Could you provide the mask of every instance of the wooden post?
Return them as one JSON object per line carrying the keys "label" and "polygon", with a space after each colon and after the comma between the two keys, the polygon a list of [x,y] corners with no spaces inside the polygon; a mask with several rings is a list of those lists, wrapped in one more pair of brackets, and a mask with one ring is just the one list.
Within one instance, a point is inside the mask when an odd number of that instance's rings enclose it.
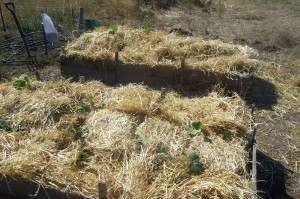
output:
{"label": "wooden post", "polygon": [[116,64],[119,60],[119,52],[115,52],[115,62]]}
{"label": "wooden post", "polygon": [[181,57],[181,69],[184,69],[185,67],[185,57]]}
{"label": "wooden post", "polygon": [[79,30],[82,30],[84,26],[84,21],[83,23],[84,17],[84,8],[80,8],[79,13]]}
{"label": "wooden post", "polygon": [[99,181],[98,184],[99,198],[100,199],[107,199],[107,185],[105,181]]}

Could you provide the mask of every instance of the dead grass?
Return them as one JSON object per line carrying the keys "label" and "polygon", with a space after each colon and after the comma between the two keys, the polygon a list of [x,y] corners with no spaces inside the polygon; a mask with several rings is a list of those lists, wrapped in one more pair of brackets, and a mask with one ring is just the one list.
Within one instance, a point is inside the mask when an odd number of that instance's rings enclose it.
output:
{"label": "dead grass", "polygon": [[[150,67],[159,66],[172,66],[177,68],[181,68],[181,59],[185,57],[185,63],[186,67],[207,71],[220,72],[222,73],[246,75],[253,72],[260,64],[257,60],[253,59],[257,54],[257,52],[246,46],[235,45],[224,43],[219,40],[212,40],[206,41],[199,37],[183,37],[172,34],[168,34],[162,31],[154,30],[147,34],[143,29],[134,29],[124,26],[117,26],[113,35],[111,30],[106,28],[100,28],[93,32],[83,34],[79,39],[68,45],[63,56],[68,56],[83,57],[93,59],[108,59],[114,61],[114,52],[119,51],[119,60],[125,63],[137,64],[145,64]],[[118,49],[119,44],[123,44],[123,49]]]}
{"label": "dead grass", "polygon": [[[97,181],[101,179],[107,181],[109,189],[108,193],[110,198],[170,198],[187,197],[250,198],[253,194],[246,169],[247,157],[245,146],[250,135],[250,122],[245,104],[238,96],[224,97],[214,92],[205,97],[193,98],[183,97],[170,90],[164,91],[157,91],[141,85],[129,85],[124,87],[110,88],[99,82],[73,83],[63,80],[52,82],[35,82],[28,88],[18,90],[12,87],[10,82],[0,84],[0,112],[2,116],[16,122],[25,122],[28,126],[25,131],[21,132],[14,131],[10,133],[2,130],[0,134],[0,172],[5,175],[18,178],[31,180],[42,185],[47,185],[64,190],[91,196],[97,197]],[[202,174],[198,175],[191,174],[188,170],[189,162],[185,156],[193,152],[199,155],[205,170]],[[195,121],[201,121],[205,126],[203,131],[196,136],[190,136],[186,129]],[[77,140],[72,139],[72,127],[78,127],[82,129],[83,135]],[[86,111],[73,112],[81,99],[87,107]]]}

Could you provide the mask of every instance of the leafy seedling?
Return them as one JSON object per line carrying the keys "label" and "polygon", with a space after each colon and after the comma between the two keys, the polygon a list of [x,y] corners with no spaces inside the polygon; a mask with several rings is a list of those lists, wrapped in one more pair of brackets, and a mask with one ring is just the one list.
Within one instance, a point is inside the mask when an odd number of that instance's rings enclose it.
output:
{"label": "leafy seedling", "polygon": [[108,26],[109,33],[111,34],[115,34],[118,30],[119,29],[115,26],[111,24]]}
{"label": "leafy seedling", "polygon": [[204,128],[202,123],[199,121],[198,122],[194,122],[192,123],[192,127],[191,127],[187,129],[188,133],[192,136],[194,136],[201,132],[203,129]]}
{"label": "leafy seedling", "polygon": [[78,127],[74,127],[71,129],[72,139],[73,140],[75,141],[81,139],[82,137],[83,131],[82,133],[82,128]]}
{"label": "leafy seedling", "polygon": [[147,140],[145,136],[144,135],[136,134],[132,134],[130,138],[133,142],[134,141],[144,144],[142,145],[146,145],[147,144]]}
{"label": "leafy seedling", "polygon": [[200,159],[199,155],[195,153],[192,153],[187,155],[187,159],[190,161],[199,161]]}
{"label": "leafy seedling", "polygon": [[89,112],[90,111],[85,102],[81,100],[77,102],[74,107],[73,110],[75,113]]}
{"label": "leafy seedling", "polygon": [[16,130],[21,131],[25,131],[27,128],[27,124],[24,122],[22,122],[18,124],[18,129]]}
{"label": "leafy seedling", "polygon": [[149,25],[145,25],[144,27],[143,25],[143,31],[148,34],[152,31],[150,26]]}
{"label": "leafy seedling", "polygon": [[188,169],[189,167],[189,172],[194,174],[198,175],[202,173],[203,173],[204,170],[203,165],[200,161],[192,161],[189,166]]}
{"label": "leafy seedling", "polygon": [[33,82],[35,81],[35,79],[31,79],[26,76],[25,75],[24,79],[19,79],[13,82],[13,86],[16,88],[21,89],[19,88],[30,87],[32,83]]}
{"label": "leafy seedling", "polygon": [[169,151],[169,147],[166,145],[164,144],[158,148],[158,153],[163,153],[167,154]]}
{"label": "leafy seedling", "polygon": [[200,161],[200,159],[199,155],[195,153],[192,153],[187,155],[187,159],[191,162],[190,163],[188,167],[190,173],[198,175],[202,173],[203,173],[204,169],[203,165]]}
{"label": "leafy seedling", "polygon": [[119,40],[115,42],[116,46],[118,51],[122,51],[127,44],[123,41],[121,40]]}
{"label": "leafy seedling", "polygon": [[228,141],[232,141],[232,135],[230,131],[224,131],[223,134],[223,140]]}
{"label": "leafy seedling", "polygon": [[92,38],[92,36],[86,36],[85,38],[85,42],[88,43],[90,43]]}
{"label": "leafy seedling", "polygon": [[90,157],[93,156],[94,156],[94,154],[91,150],[85,149],[84,149],[79,153],[78,157],[77,162],[78,165],[82,165],[81,166],[90,161]]}

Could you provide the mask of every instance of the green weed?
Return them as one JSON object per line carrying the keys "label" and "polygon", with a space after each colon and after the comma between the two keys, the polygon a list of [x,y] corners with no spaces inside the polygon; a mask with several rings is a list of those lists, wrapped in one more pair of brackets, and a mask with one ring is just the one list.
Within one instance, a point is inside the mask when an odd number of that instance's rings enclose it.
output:
{"label": "green weed", "polygon": [[13,87],[17,88],[18,89],[24,88],[26,87],[30,87],[32,83],[37,79],[34,78],[30,79],[30,78],[26,76],[22,79],[19,79],[14,81],[13,83]]}
{"label": "green weed", "polygon": [[94,156],[94,154],[91,150],[85,149],[83,149],[79,154],[77,158],[76,162],[78,166],[82,166],[88,162],[90,161],[90,157],[93,156]]}
{"label": "green weed", "polygon": [[74,141],[78,140],[82,138],[83,132],[81,127],[73,127],[71,130],[72,140]]}
{"label": "green weed", "polygon": [[187,129],[188,133],[192,136],[194,136],[201,132],[204,128],[203,124],[199,121],[195,122],[192,123],[192,127],[191,127]]}

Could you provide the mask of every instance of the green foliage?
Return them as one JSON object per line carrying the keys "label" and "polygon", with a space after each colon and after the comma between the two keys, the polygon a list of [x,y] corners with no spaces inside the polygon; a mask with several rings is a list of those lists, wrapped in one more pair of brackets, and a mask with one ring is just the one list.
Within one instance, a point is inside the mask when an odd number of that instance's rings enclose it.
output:
{"label": "green foliage", "polygon": [[163,153],[167,154],[169,151],[169,147],[166,145],[165,144],[161,145],[158,149],[158,153]]}
{"label": "green foliage", "polygon": [[228,141],[226,142],[232,141],[232,134],[228,129],[227,131],[224,127],[220,127],[220,130],[223,135],[223,140]]}
{"label": "green foliage", "polygon": [[188,133],[192,136],[194,136],[201,132],[204,128],[203,124],[199,121],[195,122],[192,123],[192,127],[191,127],[187,129]]}
{"label": "green foliage", "polygon": [[84,23],[83,21],[84,25],[84,29],[87,30],[94,30],[95,28],[100,26],[100,22],[97,21],[92,19],[84,19]]}
{"label": "green foliage", "polygon": [[30,79],[29,77],[25,76],[24,79],[19,79],[13,82],[13,86],[16,88],[20,89],[21,88],[30,87],[33,81],[34,83],[35,79]]}
{"label": "green foliage", "polygon": [[194,153],[189,154],[187,155],[187,159],[190,161],[200,161],[200,159],[199,155],[194,152]]}
{"label": "green foliage", "polygon": [[81,139],[83,134],[82,128],[80,127],[73,127],[71,130],[72,140],[76,141],[77,140]]}
{"label": "green foliage", "polygon": [[22,132],[26,130],[28,126],[25,122],[16,123],[8,120],[8,119],[1,117],[0,118],[0,132],[3,131],[8,132],[12,132],[14,131],[18,132]]}
{"label": "green foliage", "polygon": [[85,41],[86,43],[90,43],[92,38],[93,37],[89,35],[85,37]]}
{"label": "green foliage", "polygon": [[78,113],[90,112],[90,110],[87,105],[83,100],[79,100],[79,102],[78,100],[73,108],[73,112]]}
{"label": "green foliage", "polygon": [[147,140],[145,136],[144,135],[136,134],[132,134],[130,138],[131,140],[142,144],[145,145],[147,144]]}
{"label": "green foliage", "polygon": [[111,34],[115,34],[118,30],[119,29],[115,26],[111,24],[108,26],[109,33]]}
{"label": "green foliage", "polygon": [[91,150],[85,149],[83,149],[79,154],[76,162],[77,164],[78,165],[82,166],[86,163],[90,161],[90,157],[93,156],[94,156],[94,154]]}
{"label": "green foliage", "polygon": [[152,31],[151,27],[149,25],[145,25],[144,27],[143,25],[143,31],[148,34]]}
{"label": "green foliage", "polygon": [[187,155],[187,159],[191,162],[190,163],[188,167],[190,173],[198,175],[202,173],[203,173],[204,169],[204,166],[203,165],[200,161],[200,159],[199,155],[195,153],[192,153]]}
{"label": "green foliage", "polygon": [[127,44],[125,44],[127,43],[121,40],[119,40],[115,42],[116,46],[118,51],[122,51]]}

